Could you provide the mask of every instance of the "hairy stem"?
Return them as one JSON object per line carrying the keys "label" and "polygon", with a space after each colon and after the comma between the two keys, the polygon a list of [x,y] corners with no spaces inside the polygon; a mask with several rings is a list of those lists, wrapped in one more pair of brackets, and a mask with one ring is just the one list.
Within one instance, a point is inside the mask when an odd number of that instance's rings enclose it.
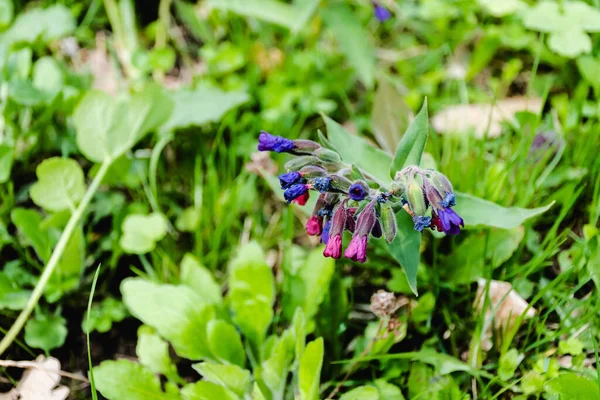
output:
{"label": "hairy stem", "polygon": [[72,214],[47,264],[26,305],[4,337],[0,342],[0,356],[10,346],[23,327],[42,296],[48,282],[57,266],[60,259],[75,229],[83,216],[85,211],[92,199],[113,160],[108,159],[102,163],[96,175],[87,190],[79,205]]}

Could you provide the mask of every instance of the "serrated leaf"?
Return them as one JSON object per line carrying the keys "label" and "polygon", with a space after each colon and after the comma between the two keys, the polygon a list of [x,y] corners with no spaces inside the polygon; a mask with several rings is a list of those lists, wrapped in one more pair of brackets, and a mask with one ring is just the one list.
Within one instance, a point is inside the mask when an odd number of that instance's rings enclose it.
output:
{"label": "serrated leaf", "polygon": [[391,160],[391,156],[384,151],[375,147],[359,136],[350,134],[339,124],[326,116],[323,116],[326,124],[328,137],[331,142],[340,155],[343,160],[349,163],[355,164],[364,172],[366,172],[382,184],[386,184],[390,181],[389,176],[389,171]]}
{"label": "serrated leaf", "polygon": [[504,207],[489,201],[464,193],[456,192],[456,205],[454,209],[463,219],[465,224],[465,228],[472,228],[478,225],[482,225],[506,229],[512,229],[522,224],[527,220],[543,213],[549,209],[554,203],[541,207],[530,209],[515,207]]}
{"label": "serrated leaf", "polygon": [[206,331],[207,323],[214,318],[214,309],[189,287],[180,285],[155,284],[140,278],[129,278],[122,281],[121,288],[124,303],[132,314],[146,324],[155,328],[160,335],[171,343],[179,356],[195,360],[211,356]]}
{"label": "serrated leaf", "polygon": [[228,363],[244,367],[246,358],[244,348],[239,334],[234,326],[222,320],[211,320],[207,326],[207,332],[209,348],[214,358],[223,363]]}
{"label": "serrated leaf", "polygon": [[341,3],[332,3],[324,10],[323,15],[324,20],[327,27],[332,30],[344,54],[358,75],[363,84],[369,89],[374,86],[375,61],[374,47],[369,40],[370,35],[352,11],[345,5]]}
{"label": "serrated leaf", "polygon": [[173,101],[164,94],[161,88],[155,85],[147,85],[142,91],[131,95],[124,95],[115,98],[104,92],[98,91],[90,91],[83,98],[73,113],[73,120],[77,133],[77,143],[80,150],[87,158],[94,162],[113,161],[132,148],[146,133],[159,127],[168,119],[173,108]]}
{"label": "serrated leaf", "polygon": [[403,269],[413,294],[418,295],[417,284],[417,273],[420,262],[420,247],[422,234],[414,229],[414,224],[411,217],[402,209],[396,214],[398,226],[398,231],[396,237],[392,243],[386,245],[389,252],[399,263]]}
{"label": "serrated leaf", "polygon": [[75,160],[57,157],[53,157],[45,160],[36,167],[36,174],[39,180],[30,188],[30,195],[35,204],[49,211],[58,212],[69,209],[74,210],[77,204],[82,198],[85,192],[85,187],[83,171],[79,165]]}
{"label": "serrated leaf", "polygon": [[198,294],[203,297],[206,302],[217,305],[221,305],[223,300],[222,301],[221,289],[215,280],[212,273],[207,268],[200,264],[197,258],[188,252],[184,257],[181,263],[181,283],[186,285],[193,289]]}
{"label": "serrated leaf", "polygon": [[42,349],[47,352],[53,349],[61,347],[64,343],[68,333],[65,319],[59,315],[53,315],[37,314],[34,318],[29,320],[25,326],[25,342],[28,346]]}
{"label": "serrated leaf", "polygon": [[303,355],[300,362],[299,371],[299,381],[298,381],[300,396],[300,400],[319,400],[319,390],[321,369],[323,364],[324,346],[322,337],[315,340],[307,344]]}
{"label": "serrated leaf", "polygon": [[123,234],[119,242],[124,251],[135,254],[143,254],[153,250],[157,242],[165,237],[166,233],[166,224],[164,218],[161,214],[154,213],[149,215],[135,214],[128,215],[123,222],[122,227]]}
{"label": "serrated leaf", "polygon": [[109,400],[179,400],[179,397],[170,392],[166,393],[162,391],[159,379],[152,372],[141,365],[125,359],[115,361],[104,361],[98,366],[94,367],[93,371],[95,384],[100,393]]}
{"label": "serrated leaf", "polygon": [[548,47],[560,55],[570,58],[574,58],[582,54],[587,54],[591,52],[592,48],[592,43],[588,34],[576,27],[572,27],[561,31],[557,31],[550,33],[548,40]]}
{"label": "serrated leaf", "polygon": [[274,278],[271,269],[266,263],[264,252],[256,242],[250,242],[239,250],[238,254],[231,263],[229,269],[229,290],[227,296],[233,316],[234,321],[246,336],[250,340],[258,347],[262,342],[273,317],[273,311],[272,307],[275,295]]}
{"label": "serrated leaf", "polygon": [[250,372],[235,365],[224,365],[211,362],[203,362],[192,366],[196,371],[202,375],[204,379],[227,388],[231,390],[241,398],[243,398],[250,384],[251,378]]}
{"label": "serrated leaf", "polygon": [[393,178],[397,172],[410,165],[420,166],[422,156],[427,142],[429,131],[429,125],[427,103],[426,98],[421,109],[409,126],[406,132],[403,136],[396,149],[394,158],[391,165],[389,174]]}
{"label": "serrated leaf", "polygon": [[160,129],[167,131],[194,126],[200,126],[210,122],[217,122],[222,118],[224,114],[242,104],[246,103],[250,98],[246,92],[225,92],[217,88],[204,87],[193,90],[183,89],[175,92],[171,92],[169,96],[173,102],[174,108],[169,118]]}

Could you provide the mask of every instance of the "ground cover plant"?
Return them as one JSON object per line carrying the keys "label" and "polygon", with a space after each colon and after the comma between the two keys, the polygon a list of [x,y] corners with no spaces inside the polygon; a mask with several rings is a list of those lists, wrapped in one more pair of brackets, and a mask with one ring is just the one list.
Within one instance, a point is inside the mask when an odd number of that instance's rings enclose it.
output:
{"label": "ground cover plant", "polygon": [[597,1],[377,0],[216,0],[186,1],[80,0],[0,1],[0,399],[476,399],[600,399],[597,344],[600,337],[600,180],[599,135],[600,5]]}

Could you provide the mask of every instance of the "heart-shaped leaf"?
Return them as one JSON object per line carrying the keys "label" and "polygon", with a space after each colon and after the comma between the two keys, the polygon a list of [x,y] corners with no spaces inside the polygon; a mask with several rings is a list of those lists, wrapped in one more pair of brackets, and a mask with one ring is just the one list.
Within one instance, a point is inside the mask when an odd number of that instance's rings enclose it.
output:
{"label": "heart-shaped leaf", "polygon": [[76,205],[82,198],[85,192],[84,175],[82,170],[76,160],[54,157],[45,160],[36,167],[36,174],[39,180],[30,188],[30,195],[35,204],[49,211],[58,212],[69,209],[74,210]]}
{"label": "heart-shaped leaf", "polygon": [[166,234],[166,224],[164,218],[161,214],[154,213],[149,215],[136,214],[128,215],[125,219],[122,225],[123,235],[120,240],[120,245],[125,252],[136,254],[143,254],[153,250],[157,241],[161,240]]}

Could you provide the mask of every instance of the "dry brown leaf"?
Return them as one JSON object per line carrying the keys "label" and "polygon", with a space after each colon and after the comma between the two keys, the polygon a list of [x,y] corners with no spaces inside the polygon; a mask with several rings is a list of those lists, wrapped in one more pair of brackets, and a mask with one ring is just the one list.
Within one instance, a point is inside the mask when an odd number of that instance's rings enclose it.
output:
{"label": "dry brown leaf", "polygon": [[[489,290],[487,293],[489,300],[489,306],[485,311],[485,315],[486,321],[493,317],[493,327],[498,330],[504,332],[512,330],[519,317],[525,313],[525,318],[530,318],[534,316],[536,311],[534,308],[529,307],[529,303],[513,290],[512,285],[507,282],[492,280],[489,284]],[[478,312],[481,312],[485,303],[486,285],[487,281],[483,279],[479,279],[477,292],[473,306]],[[488,351],[492,346],[491,338],[492,336],[492,324],[489,324],[487,329],[483,334],[482,349]]]}
{"label": "dry brown leaf", "polygon": [[55,357],[46,358],[42,355],[39,355],[34,362],[30,361],[21,361],[11,362],[5,366],[27,368],[16,388],[7,393],[0,394],[0,400],[65,400],[69,394],[69,388],[65,386],[58,386],[61,378],[60,362]]}
{"label": "dry brown leaf", "polygon": [[436,114],[432,120],[432,126],[437,132],[447,134],[464,134],[472,131],[478,139],[485,136],[486,132],[488,137],[496,137],[500,135],[502,131],[502,127],[501,123],[505,121],[512,121],[515,113],[523,111],[529,111],[535,113],[541,112],[542,106],[542,100],[538,98],[514,97],[498,101],[495,105],[489,104],[474,104],[456,105],[448,107]]}

